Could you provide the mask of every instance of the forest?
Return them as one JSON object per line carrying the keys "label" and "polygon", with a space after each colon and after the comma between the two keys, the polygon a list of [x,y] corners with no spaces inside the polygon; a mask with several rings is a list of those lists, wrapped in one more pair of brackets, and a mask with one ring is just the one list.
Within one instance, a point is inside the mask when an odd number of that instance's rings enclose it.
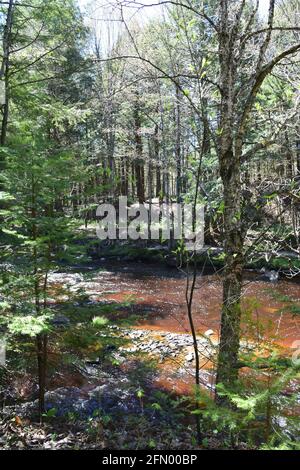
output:
{"label": "forest", "polygon": [[233,451],[300,450],[300,0],[0,0],[0,450],[72,450],[181,451],[229,450]]}

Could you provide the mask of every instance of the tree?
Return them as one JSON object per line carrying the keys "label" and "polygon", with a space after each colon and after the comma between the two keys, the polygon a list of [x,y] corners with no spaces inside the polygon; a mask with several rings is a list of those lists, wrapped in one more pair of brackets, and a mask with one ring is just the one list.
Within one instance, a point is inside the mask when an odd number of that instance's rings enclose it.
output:
{"label": "tree", "polygon": [[[259,33],[252,26],[251,16],[247,14],[249,21],[243,28],[243,18],[246,8],[246,2],[242,2],[238,7],[232,7],[227,0],[221,0],[218,26],[219,46],[220,83],[221,93],[219,131],[219,159],[220,169],[224,190],[224,219],[225,261],[226,270],[223,286],[223,301],[217,378],[217,382],[230,387],[238,376],[238,361],[240,330],[240,301],[242,293],[242,273],[245,261],[244,254],[244,242],[247,229],[243,215],[241,165],[247,132],[251,123],[252,110],[258,93],[266,79],[280,61],[300,50],[300,44],[297,42],[280,53],[268,58],[268,50],[274,25],[274,15],[275,1],[270,1],[268,20],[268,27]],[[241,78],[241,73],[245,74],[244,57],[244,43],[257,34],[261,37],[258,56],[253,57],[253,68],[246,70],[246,80]],[[240,89],[246,81],[248,85],[244,90]],[[238,98],[238,91],[242,92]]]}
{"label": "tree", "polygon": [[[82,171],[81,160],[77,156],[79,127],[84,121],[85,112],[79,90],[82,86],[75,75],[78,65],[83,63],[80,49],[86,33],[78,11],[73,2],[52,1],[43,6],[37,1],[29,5],[9,3],[4,36],[4,71],[6,75],[6,98],[2,124],[1,156],[6,164],[1,176],[5,182],[5,192],[1,192],[11,205],[0,212],[3,219],[2,232],[0,236],[2,263],[9,256],[14,262],[15,270],[13,275],[7,275],[5,264],[1,264],[1,287],[9,301],[3,319],[8,331],[15,335],[28,335],[35,339],[39,387],[39,411],[41,417],[45,408],[44,398],[46,386],[48,335],[50,328],[51,313],[48,307],[47,296],[49,270],[54,268],[62,256],[63,248],[70,237],[71,219],[65,215],[66,208],[71,202],[69,195],[74,181],[86,178]],[[8,31],[14,39],[14,43],[7,39]],[[72,168],[67,175],[64,169],[68,166]],[[73,31],[66,37],[66,28]],[[15,6],[12,16],[9,9]],[[11,118],[8,122],[8,108]],[[7,61],[8,53],[12,57]]]}
{"label": "tree", "polygon": [[[227,0],[220,0],[220,2],[204,2],[200,9],[192,2],[166,1],[162,3],[179,9],[186,9],[205,25],[206,39],[199,35],[195,41],[199,48],[210,49],[204,56],[204,67],[194,71],[194,78],[200,86],[200,107],[189,92],[185,92],[178,78],[186,73],[174,74],[156,61],[155,56],[144,55],[137,38],[133,40],[133,52],[114,56],[108,60],[133,59],[141,61],[146,67],[154,69],[157,75],[173,82],[186,98],[201,120],[204,129],[202,109],[215,109],[206,130],[209,134],[218,158],[220,174],[223,186],[223,234],[225,258],[225,266],[223,286],[223,300],[217,376],[217,384],[221,383],[228,387],[233,386],[238,376],[241,311],[242,281],[245,262],[245,239],[249,225],[247,220],[243,195],[243,163],[250,153],[275,145],[272,136],[249,146],[247,140],[253,124],[255,105],[259,93],[269,76],[288,57],[294,57],[300,49],[300,44],[295,37],[292,44],[287,46],[278,33],[285,33],[288,41],[290,32],[300,31],[297,25],[280,25],[275,22],[275,0],[270,0],[266,27],[258,14],[258,2],[253,4],[244,0],[240,2],[231,2]],[[203,89],[207,84],[211,85],[209,98],[214,100],[208,103]],[[206,66],[207,57],[212,58],[210,66]],[[132,6],[132,2],[123,2],[124,5]],[[144,5],[134,3],[138,8]],[[217,6],[216,14],[212,13]]]}

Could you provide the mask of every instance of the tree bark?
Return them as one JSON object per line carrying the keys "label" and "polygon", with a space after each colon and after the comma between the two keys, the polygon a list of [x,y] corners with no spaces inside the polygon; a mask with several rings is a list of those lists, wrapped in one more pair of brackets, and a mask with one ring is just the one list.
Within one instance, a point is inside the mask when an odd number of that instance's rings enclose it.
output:
{"label": "tree bark", "polygon": [[[222,383],[226,388],[231,388],[238,377],[238,361],[240,334],[240,324],[241,312],[240,303],[242,287],[243,253],[243,240],[241,226],[241,195],[242,191],[240,161],[242,145],[242,137],[236,143],[234,133],[233,135],[235,106],[234,95],[236,76],[236,68],[233,54],[232,31],[230,31],[228,13],[228,0],[221,0],[219,56],[221,84],[221,102],[220,117],[219,162],[224,191],[224,228],[223,233],[225,257],[225,269],[223,281],[223,300],[221,316],[221,326],[216,384]],[[224,401],[218,393],[218,388],[216,394],[217,401]]]}
{"label": "tree bark", "polygon": [[137,196],[139,203],[143,203],[145,200],[145,177],[144,172],[143,149],[143,145],[141,133],[141,121],[139,104],[138,99],[138,93],[137,95],[134,107],[134,115],[135,137],[136,156],[135,161],[135,170],[136,182]]}
{"label": "tree bark", "polygon": [[[10,0],[8,4],[8,8],[7,13],[3,36],[3,56],[0,73],[0,80],[3,81],[4,79],[4,99],[2,111],[1,134],[0,141],[0,145],[4,146],[6,142],[7,128],[8,123],[9,103],[9,91],[8,87],[9,83],[9,62],[10,54],[11,36],[11,32],[13,17],[14,1]],[[4,163],[5,162],[1,162],[1,168]]]}
{"label": "tree bark", "polygon": [[176,133],[175,146],[176,173],[176,199],[177,203],[180,203],[181,197],[182,187],[182,183],[181,178],[182,180],[181,149],[181,110],[180,95],[180,91],[177,85],[175,91],[176,103],[174,112],[175,116],[174,117]]}

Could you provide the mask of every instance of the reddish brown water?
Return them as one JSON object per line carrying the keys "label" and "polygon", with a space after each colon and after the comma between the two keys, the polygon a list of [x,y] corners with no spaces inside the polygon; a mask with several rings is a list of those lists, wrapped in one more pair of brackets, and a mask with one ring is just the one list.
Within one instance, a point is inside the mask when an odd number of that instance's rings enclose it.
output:
{"label": "reddish brown water", "polygon": [[[113,262],[106,261],[98,269],[95,265],[87,267],[92,275],[85,278],[79,276],[79,281],[75,279],[75,285],[80,286],[96,304],[107,300],[119,303],[121,308],[108,310],[105,314],[113,321],[134,314],[134,329],[150,330],[154,333],[150,335],[154,340],[165,341],[162,332],[190,334],[185,298],[186,288],[186,275],[175,268],[169,268],[156,264]],[[300,334],[300,314],[292,315],[292,308],[300,305],[300,282],[281,280],[276,283],[264,282],[258,274],[247,272],[245,276],[242,300],[243,312],[243,338],[249,339],[251,343],[256,345],[256,354],[267,354],[265,346],[279,346],[281,354],[290,356],[294,348],[299,349]],[[222,278],[217,274],[198,274],[194,295],[193,310],[194,322],[198,333],[204,333],[208,330],[213,330],[213,343],[217,344],[219,336],[222,294]],[[189,350],[178,347],[175,356],[168,354],[162,361],[157,351],[157,373],[154,380],[154,385],[176,393],[185,394],[191,392],[194,382],[194,363],[187,360],[187,352],[193,351],[191,345]],[[215,368],[213,355],[208,357],[204,354],[201,358],[201,383],[213,393],[214,373]],[[67,293],[62,290],[62,284],[74,283],[69,274],[58,274],[57,280],[52,280],[53,302],[57,302],[56,294],[62,295],[62,304]],[[241,372],[248,377],[250,371],[245,368]],[[130,360],[126,360],[125,367],[130,364]]]}
{"label": "reddish brown water", "polygon": [[[141,319],[138,323],[140,327],[155,330],[161,330],[173,332],[190,332],[185,301],[186,279],[185,275],[172,268],[163,268],[156,265],[134,264],[105,266],[106,271],[101,274],[101,298],[122,302],[131,299],[134,303],[134,313],[141,314]],[[292,315],[290,306],[300,302],[300,284],[287,280],[281,280],[276,283],[265,282],[259,279],[259,275],[246,272],[243,293],[243,306],[244,316],[243,327],[248,336],[257,339],[259,330],[263,337],[271,340],[284,347],[291,348],[295,340],[300,340],[300,315]],[[216,274],[198,276],[194,297],[193,310],[195,324],[198,332],[202,333],[209,329],[214,330],[214,336],[218,338],[220,323],[220,310],[222,295],[222,279]],[[283,302],[278,296],[288,296],[293,302]],[[282,308],[288,309],[283,313]],[[146,311],[146,317],[142,318]]]}

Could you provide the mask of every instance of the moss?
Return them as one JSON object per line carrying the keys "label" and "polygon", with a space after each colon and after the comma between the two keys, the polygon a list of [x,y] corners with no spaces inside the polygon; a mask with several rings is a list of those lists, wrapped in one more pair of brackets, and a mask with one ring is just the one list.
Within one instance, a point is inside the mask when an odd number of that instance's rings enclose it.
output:
{"label": "moss", "polygon": [[284,270],[288,270],[292,268],[296,269],[300,269],[300,260],[294,259],[296,258],[281,257],[273,258],[267,261],[265,258],[259,258],[255,259],[255,258],[248,262],[246,265],[247,268],[259,269],[264,268],[272,269],[277,270],[281,269]]}

